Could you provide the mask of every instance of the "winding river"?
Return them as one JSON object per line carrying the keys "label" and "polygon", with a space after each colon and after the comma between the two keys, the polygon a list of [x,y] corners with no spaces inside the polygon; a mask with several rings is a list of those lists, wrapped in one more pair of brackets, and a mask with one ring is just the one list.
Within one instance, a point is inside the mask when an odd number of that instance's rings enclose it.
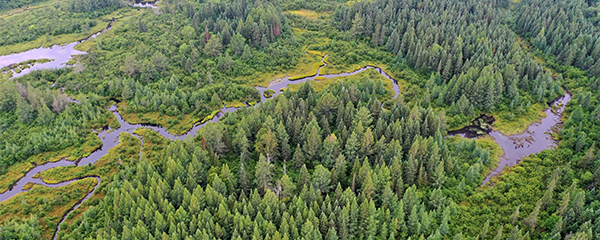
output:
{"label": "winding river", "polygon": [[[132,132],[138,128],[150,128],[166,138],[172,140],[179,140],[195,136],[198,131],[209,122],[194,125],[188,132],[182,135],[174,135],[168,132],[165,128],[140,124],[131,124],[125,121],[118,111],[117,106],[111,106],[109,109],[120,123],[120,127],[116,129],[106,129],[98,133],[98,137],[102,140],[102,147],[76,162],[63,159],[59,161],[39,165],[31,169],[8,190],[0,195],[0,202],[7,200],[20,193],[27,192],[23,188],[28,182],[54,188],[64,186],[82,179],[93,178],[97,179],[97,183],[92,191],[79,201],[63,215],[54,233],[53,239],[56,239],[61,225],[69,214],[76,209],[86,200],[93,195],[100,184],[100,176],[86,176],[55,184],[49,184],[38,178],[34,178],[35,174],[54,168],[66,166],[83,166],[94,163],[107,154],[109,150],[118,145],[120,134],[125,132],[141,139],[143,148],[143,139]],[[530,126],[526,132],[519,135],[508,137],[494,131],[488,132],[504,150],[505,154],[498,166],[491,174],[486,177],[483,184],[489,181],[492,175],[500,172],[503,167],[513,165],[522,157],[555,146],[555,142],[546,133],[556,125],[560,123],[560,116],[564,108],[563,104],[555,113],[550,108],[546,110],[547,116],[539,123]],[[36,69],[63,67],[73,54],[86,54],[73,48],[82,41],[78,41],[64,46],[56,46],[49,48],[42,48],[30,50],[26,52],[0,57],[0,66],[16,63],[31,59],[47,58],[56,60],[43,64],[37,64],[14,77],[21,76]],[[398,96],[400,91],[397,81],[391,77],[380,68],[373,66],[366,66],[352,72],[336,74],[320,74],[322,67],[327,66],[324,55],[321,60],[322,64],[315,75],[295,80],[291,80],[287,77],[273,81],[266,87],[255,86],[261,96],[261,101],[256,106],[268,100],[263,93],[267,90],[274,90],[273,98],[279,94],[290,84],[298,84],[318,78],[330,78],[354,75],[370,69],[374,69],[393,83],[394,99]],[[236,111],[238,109],[232,107],[228,108],[224,107],[210,122],[215,123],[228,112]],[[565,105],[570,99],[570,95],[566,95],[561,100],[557,100],[555,104],[562,101]],[[474,137],[464,132],[451,132],[451,136],[457,134],[466,137]],[[110,28],[110,23],[108,28],[91,36],[93,38]],[[151,4],[144,4],[137,7],[156,7]]]}

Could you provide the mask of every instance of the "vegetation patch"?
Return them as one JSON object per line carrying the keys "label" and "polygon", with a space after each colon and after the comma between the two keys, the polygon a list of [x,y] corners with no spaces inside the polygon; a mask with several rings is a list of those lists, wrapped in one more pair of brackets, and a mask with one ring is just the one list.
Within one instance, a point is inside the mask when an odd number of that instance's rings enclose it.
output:
{"label": "vegetation patch", "polygon": [[271,98],[275,92],[274,90],[268,89],[266,90],[265,90],[263,94],[265,96],[263,97],[270,98]]}
{"label": "vegetation patch", "polygon": [[[202,119],[193,115],[195,114],[189,114],[177,117],[165,115],[159,112],[141,113],[128,113],[126,109],[127,109],[127,105],[125,101],[118,103],[119,108],[119,112],[122,116],[124,120],[132,124],[147,124],[164,127],[169,132],[176,135],[180,135],[184,134],[196,124]],[[213,112],[211,115],[205,117],[204,119],[208,118],[210,119],[217,114]],[[220,110],[214,110],[218,112]]]}
{"label": "vegetation patch", "polygon": [[[315,91],[320,92],[335,84],[353,85],[364,84],[371,84],[375,86],[375,89],[381,90],[377,92],[379,101],[385,101],[391,99],[395,93],[393,89],[393,83],[389,80],[384,77],[375,69],[368,69],[355,75],[348,76],[327,78],[320,78],[320,80],[314,79],[316,80],[311,82],[312,86],[315,90]],[[290,84],[287,88],[292,91],[296,91],[302,88],[302,84]]]}
{"label": "vegetation patch", "polygon": [[6,201],[0,202],[0,223],[5,223],[14,219],[24,219],[31,214],[35,213],[38,217],[43,230],[42,235],[43,239],[51,239],[56,226],[64,214],[82,198],[94,189],[94,187],[97,183],[96,179],[93,178],[77,181],[66,186],[55,188],[50,188],[39,185],[33,185],[29,191],[20,193]]}
{"label": "vegetation patch", "polygon": [[10,166],[7,170],[6,174],[0,175],[0,193],[7,191],[11,185],[12,185],[25,175],[30,170],[35,166],[50,162],[55,162],[65,158],[72,161],[88,156],[95,150],[101,147],[102,143],[96,134],[90,134],[86,140],[86,142],[80,146],[73,146],[60,151],[43,153],[29,157],[26,161]]}
{"label": "vegetation patch", "polygon": [[309,19],[317,20],[323,17],[326,17],[330,15],[332,13],[328,12],[317,12],[312,10],[306,9],[302,9],[298,10],[294,10],[286,11],[284,13],[299,15],[305,17]]}
{"label": "vegetation patch", "polygon": [[110,176],[118,170],[123,168],[125,163],[133,163],[138,161],[141,142],[140,139],[135,137],[128,133],[122,133],[119,138],[120,144],[109,150],[108,154],[100,158],[95,164],[88,166],[68,166],[53,168],[35,175],[40,178],[45,182],[53,184],[76,178],[80,178],[85,176],[96,175],[101,177],[103,184],[111,180]]}
{"label": "vegetation patch", "polygon": [[507,136],[520,134],[526,131],[529,126],[535,122],[540,122],[542,118],[546,117],[548,115],[544,112],[547,108],[546,104],[536,103],[529,108],[522,111],[517,110],[513,109],[507,111],[497,112],[492,114],[496,119],[493,125],[494,129],[498,131]]}
{"label": "vegetation patch", "polygon": [[134,134],[141,136],[143,140],[142,153],[142,157],[150,162],[152,162],[156,159],[161,156],[164,146],[169,140],[165,138],[152,129],[144,128],[139,128],[134,131]]}
{"label": "vegetation patch", "polygon": [[222,111],[220,110],[214,110],[211,114],[205,117],[201,122],[202,123],[204,123],[211,120],[220,112]]}
{"label": "vegetation patch", "polygon": [[246,107],[246,104],[244,102],[240,101],[235,101],[229,102],[225,101],[225,107],[233,107],[237,108]]}

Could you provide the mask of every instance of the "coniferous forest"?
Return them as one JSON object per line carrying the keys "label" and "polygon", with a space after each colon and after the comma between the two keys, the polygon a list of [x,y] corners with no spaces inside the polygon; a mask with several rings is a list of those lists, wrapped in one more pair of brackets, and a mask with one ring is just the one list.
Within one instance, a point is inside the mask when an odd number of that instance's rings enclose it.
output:
{"label": "coniferous forest", "polygon": [[148,1],[110,0],[0,0],[0,239],[104,239],[339,240],[362,239],[463,240],[600,239],[600,2],[596,0],[380,0],[358,1],[332,0],[170,0]]}

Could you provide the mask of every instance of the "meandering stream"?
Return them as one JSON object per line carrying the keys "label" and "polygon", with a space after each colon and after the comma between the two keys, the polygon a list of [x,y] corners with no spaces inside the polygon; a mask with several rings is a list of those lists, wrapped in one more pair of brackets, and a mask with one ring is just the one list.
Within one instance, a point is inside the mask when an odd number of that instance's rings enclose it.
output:
{"label": "meandering stream", "polygon": [[[108,128],[98,133],[98,137],[102,140],[102,146],[88,156],[83,158],[76,162],[63,159],[56,162],[52,162],[36,166],[29,171],[25,176],[20,179],[7,191],[0,195],[0,202],[7,200],[20,193],[28,191],[22,189],[28,183],[40,184],[44,186],[53,188],[65,186],[75,181],[87,178],[96,178],[98,182],[93,191],[90,192],[73,207],[65,213],[58,225],[53,238],[56,239],[60,226],[71,212],[80,206],[80,204],[94,194],[100,183],[100,178],[97,176],[89,176],[70,180],[56,184],[49,184],[38,178],[33,177],[39,173],[54,168],[68,166],[85,166],[94,163],[107,154],[111,149],[119,144],[119,137],[121,133],[128,133],[141,139],[143,148],[143,139],[132,132],[138,128],[148,128],[155,131],[165,138],[172,140],[181,140],[190,137],[194,137],[198,131],[209,122],[215,123],[228,112],[232,112],[237,110],[237,108],[231,107],[225,107],[209,121],[195,125],[186,133],[182,135],[174,135],[168,132],[165,128],[158,126],[152,126],[141,124],[133,124],[126,122],[118,111],[117,107],[114,105],[108,109],[113,113],[120,124],[120,128],[114,129]],[[322,56],[322,64],[315,75],[295,80],[291,80],[287,77],[273,81],[266,87],[255,86],[260,93],[261,97],[261,101],[255,105],[255,107],[268,100],[264,95],[265,90],[272,90],[275,92],[271,98],[275,97],[279,94],[290,84],[298,84],[313,80],[317,77],[328,78],[348,76],[360,73],[368,69],[375,69],[384,77],[393,83],[394,97],[399,95],[399,87],[397,81],[391,77],[380,68],[372,66],[367,66],[352,72],[346,73],[320,75],[321,68],[327,65],[323,59],[327,56]],[[141,156],[141,147],[140,149],[140,158]]]}
{"label": "meandering stream", "polygon": [[[66,166],[83,166],[94,163],[107,154],[109,150],[118,145],[120,134],[125,132],[141,139],[140,158],[143,145],[143,139],[132,132],[138,128],[150,128],[166,138],[172,140],[179,140],[195,136],[198,131],[208,123],[195,124],[188,132],[182,135],[174,135],[170,133],[163,127],[140,124],[131,124],[125,121],[118,111],[117,106],[112,106],[108,109],[114,114],[121,126],[116,129],[106,129],[98,133],[98,137],[102,140],[102,147],[76,162],[63,159],[58,161],[35,166],[13,185],[10,190],[0,194],[0,202],[7,200],[20,193],[28,191],[22,189],[28,182],[54,188],[68,185],[73,182],[88,178],[94,178],[98,181],[93,190],[89,193],[63,215],[56,229],[53,239],[56,239],[61,225],[69,214],[76,209],[86,200],[94,194],[100,183],[100,176],[86,176],[55,184],[49,184],[38,178],[33,177],[39,173],[54,168]],[[495,141],[501,145],[505,152],[504,156],[496,169],[484,179],[484,184],[488,182],[492,175],[500,172],[503,167],[513,165],[522,157],[555,146],[555,142],[546,133],[552,129],[556,124],[560,123],[560,117],[565,105],[561,105],[556,113],[550,109],[546,110],[547,116],[540,123],[530,126],[524,134],[508,137],[494,131],[489,132],[490,136],[494,137]],[[0,66],[13,64],[32,59],[46,58],[55,60],[49,63],[37,64],[31,68],[23,71],[19,74],[14,75],[14,77],[21,76],[37,69],[63,67],[73,54],[86,54],[73,48],[82,41],[78,41],[64,46],[56,46],[49,48],[42,48],[30,50],[26,52],[0,57]],[[265,90],[274,90],[272,97],[276,97],[282,90],[291,84],[299,84],[310,80],[314,80],[318,77],[323,78],[329,78],[355,75],[369,69],[374,69],[393,83],[394,99],[400,94],[400,89],[396,80],[391,77],[380,68],[373,66],[366,66],[352,72],[335,74],[321,74],[321,69],[328,64],[324,60],[327,55],[321,58],[322,64],[315,75],[295,80],[291,80],[287,77],[273,81],[266,87],[255,86],[262,98],[256,106],[268,100],[264,95]],[[226,113],[236,111],[238,108],[224,107],[210,122],[218,122]],[[565,104],[570,100],[570,95],[566,95],[562,100],[556,101]],[[467,137],[473,137],[463,132],[451,132],[450,135],[457,134]],[[110,23],[108,28],[91,36],[93,38],[110,28]],[[145,4],[137,7],[156,7],[151,4]],[[513,149],[510,147],[519,146]],[[521,141],[523,145],[518,144]]]}

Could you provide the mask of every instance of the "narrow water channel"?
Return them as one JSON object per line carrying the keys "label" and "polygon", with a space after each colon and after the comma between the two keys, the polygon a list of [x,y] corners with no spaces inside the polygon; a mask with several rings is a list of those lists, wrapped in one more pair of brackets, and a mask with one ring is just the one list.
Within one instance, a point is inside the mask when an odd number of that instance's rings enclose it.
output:
{"label": "narrow water channel", "polygon": [[[73,179],[56,184],[49,184],[38,178],[33,178],[36,174],[53,168],[65,166],[82,166],[94,163],[107,154],[109,150],[118,145],[120,134],[125,132],[141,139],[143,148],[143,140],[132,132],[138,128],[150,128],[166,138],[172,140],[180,140],[190,137],[194,137],[198,131],[208,123],[195,124],[188,132],[182,135],[174,135],[170,133],[163,127],[127,123],[120,114],[116,106],[112,106],[108,109],[115,115],[121,126],[116,129],[106,129],[98,133],[103,145],[87,157],[83,158],[76,162],[65,160],[45,164],[34,167],[13,185],[10,190],[0,194],[0,202],[7,200],[19,193],[26,192],[23,188],[28,182],[53,188],[67,185],[75,181],[87,178],[96,178],[98,182],[93,191],[90,192],[74,206],[64,214],[54,233],[54,239],[56,239],[60,226],[71,212],[77,208],[86,200],[94,194],[100,183],[100,176],[89,176]],[[569,94],[560,99],[553,104],[563,103],[555,113],[550,108],[546,110],[547,116],[541,122],[530,126],[526,132],[519,135],[507,137],[498,132],[490,131],[489,133],[502,147],[505,153],[497,167],[490,175],[486,176],[483,184],[487,183],[493,174],[499,173],[504,167],[516,164],[520,158],[555,146],[555,142],[547,133],[556,125],[560,123],[560,117],[565,105],[571,99]],[[81,42],[77,42],[62,46],[56,46],[49,48],[40,48],[21,53],[0,57],[0,67],[32,59],[46,58],[55,60],[45,64],[38,64],[16,76],[21,76],[36,69],[63,67],[73,54],[85,54],[85,52],[75,50],[74,46]],[[326,55],[321,58],[322,64],[315,75],[295,80],[291,80],[287,77],[275,80],[266,87],[255,86],[260,93],[261,101],[256,106],[268,100],[263,94],[267,90],[274,90],[272,97],[277,97],[289,84],[299,84],[310,80],[314,80],[318,77],[325,78],[341,77],[354,75],[373,68],[384,77],[392,82],[395,99],[400,93],[398,82],[380,68],[373,66],[366,66],[352,72],[335,74],[321,74],[321,68],[328,64],[324,61]],[[209,122],[217,123],[226,113],[236,111],[238,108],[224,108]],[[149,7],[156,8],[153,4],[149,3],[142,4],[137,7]],[[456,132],[449,135],[457,134],[466,137],[470,137],[467,133]],[[90,37],[96,37],[100,32]],[[102,32],[109,30],[110,26]]]}
{"label": "narrow water channel", "polygon": [[[120,124],[120,128],[114,129],[108,128],[98,133],[98,137],[102,140],[102,146],[88,156],[81,159],[75,162],[64,159],[58,161],[37,166],[31,169],[25,176],[20,179],[7,191],[0,195],[0,202],[7,200],[20,193],[28,191],[23,189],[26,183],[31,183],[38,184],[52,188],[64,186],[76,181],[86,178],[92,177],[97,178],[98,182],[93,191],[89,193],[72,208],[67,211],[59,223],[53,236],[55,240],[61,225],[69,214],[87,199],[93,195],[100,183],[100,178],[97,176],[91,176],[73,179],[56,184],[49,184],[38,178],[34,178],[35,174],[54,168],[66,166],[84,166],[93,164],[108,153],[108,151],[119,144],[119,137],[121,133],[128,133],[141,139],[143,148],[143,139],[132,132],[138,128],[148,128],[155,131],[165,138],[172,140],[182,140],[189,137],[194,137],[198,131],[209,122],[215,123],[228,112],[232,112],[237,110],[237,108],[231,107],[225,107],[209,121],[199,124],[194,125],[188,132],[182,135],[174,135],[168,132],[165,128],[158,126],[152,126],[141,124],[131,124],[125,121],[118,111],[115,104],[108,109],[113,113]],[[288,77],[275,80],[270,83],[268,87],[263,87],[255,86],[260,93],[261,97],[261,101],[254,106],[258,106],[267,100],[263,93],[267,90],[274,90],[273,98],[279,94],[290,84],[300,84],[318,77],[332,78],[337,77],[350,76],[372,68],[377,70],[383,76],[391,81],[393,85],[394,97],[399,96],[399,87],[397,81],[391,77],[380,68],[372,66],[367,66],[352,72],[336,74],[320,75],[321,68],[326,65],[323,55],[322,60],[323,64],[315,75],[296,80],[290,80]]]}

